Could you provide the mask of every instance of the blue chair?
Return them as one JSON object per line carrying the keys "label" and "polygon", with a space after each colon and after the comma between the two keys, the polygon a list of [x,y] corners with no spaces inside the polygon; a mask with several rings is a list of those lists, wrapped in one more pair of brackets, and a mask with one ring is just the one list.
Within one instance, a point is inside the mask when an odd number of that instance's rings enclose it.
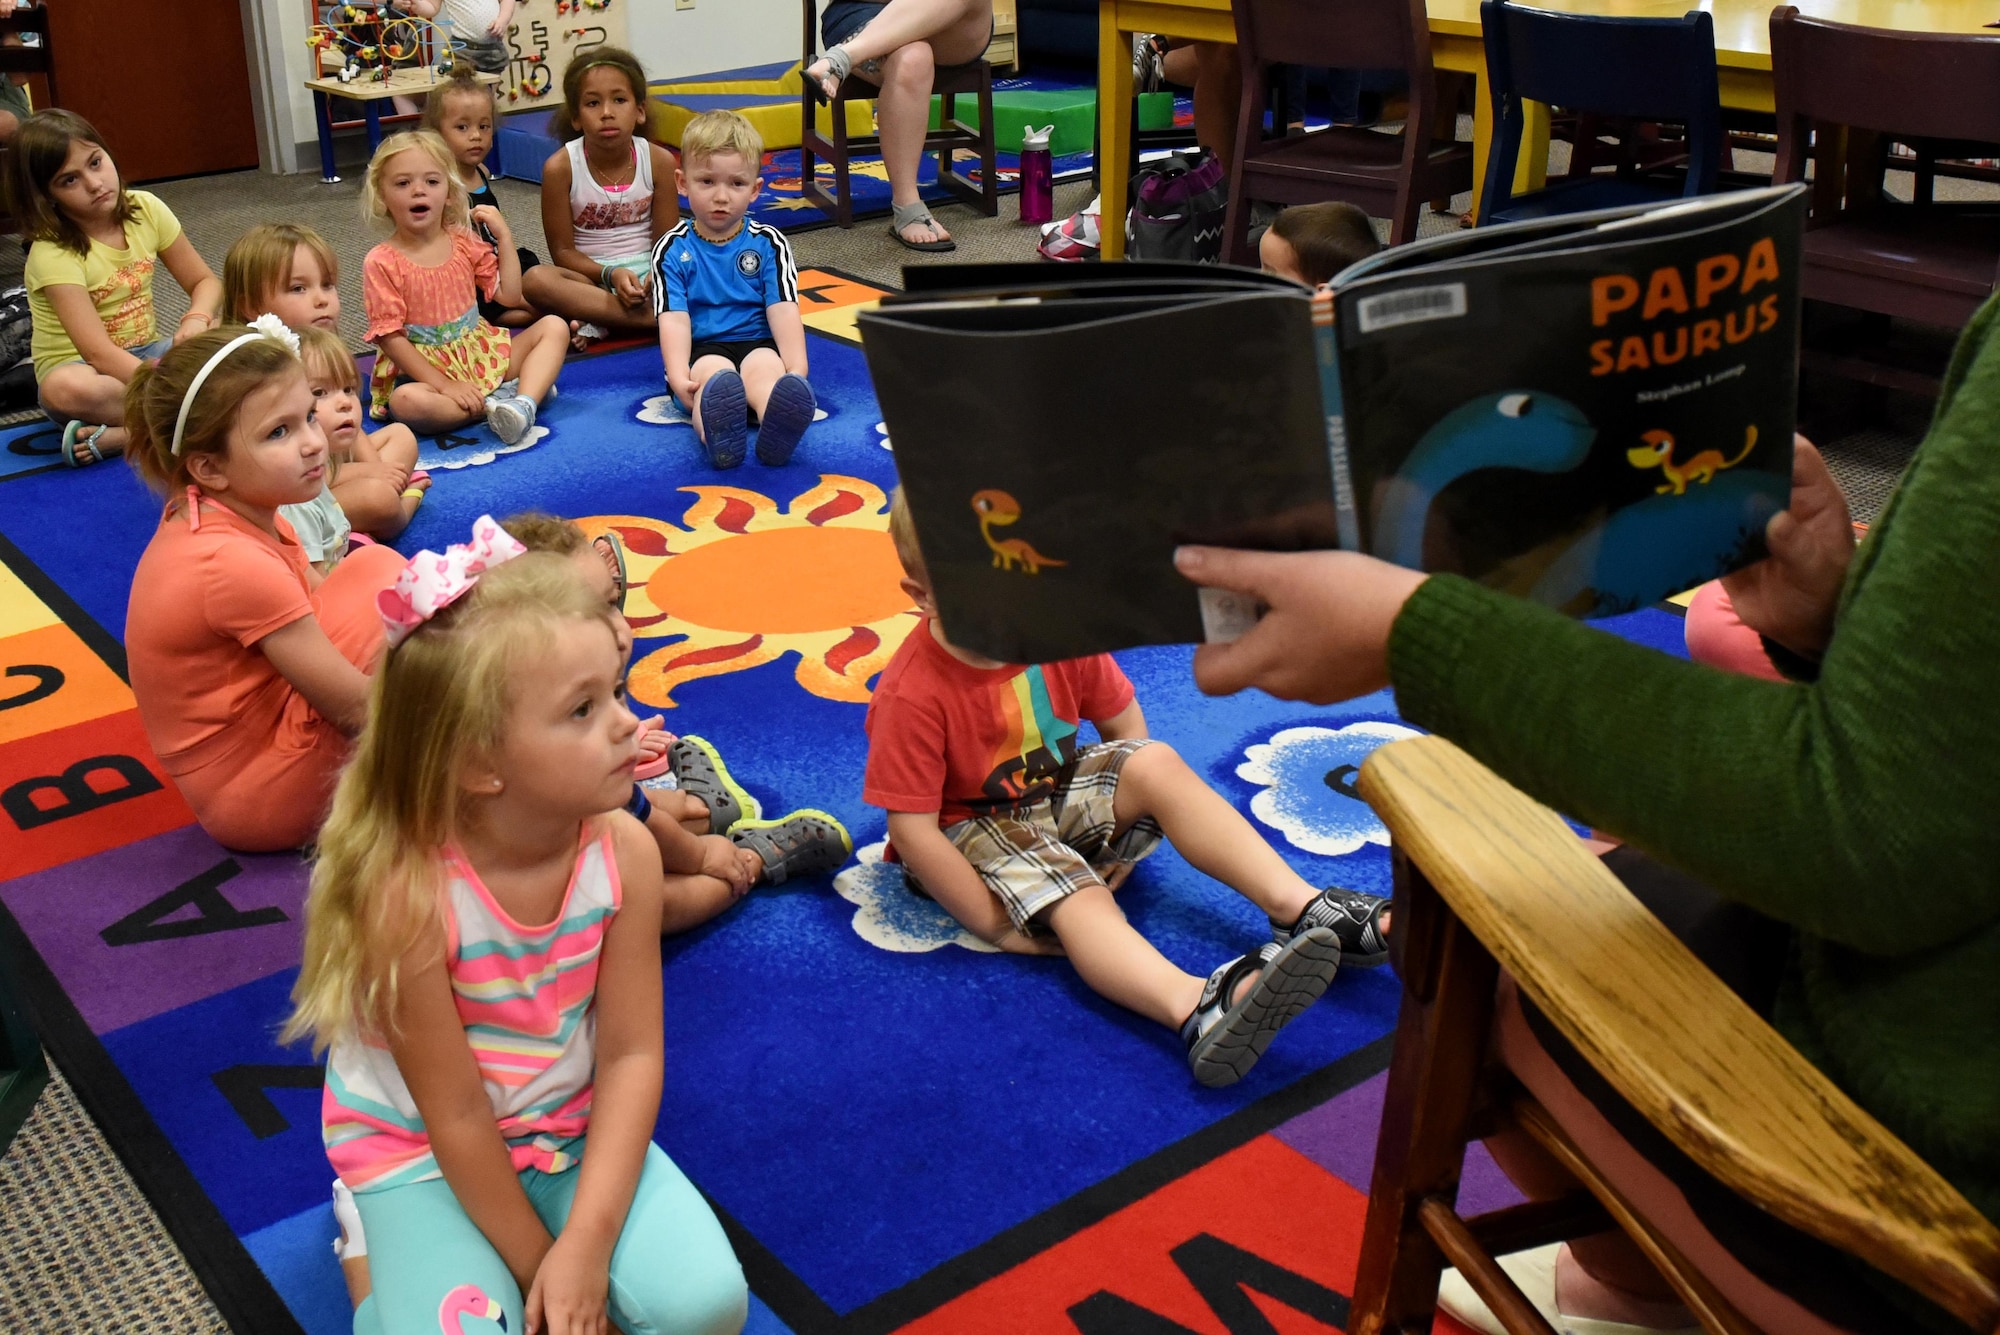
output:
{"label": "blue chair", "polygon": [[[1477,222],[1512,221],[1714,192],[1725,146],[1711,16],[1700,10],[1675,19],[1617,18],[1530,9],[1504,0],[1482,0],[1481,17],[1495,132]],[[1643,174],[1622,163],[1617,175],[1581,172],[1524,195],[1510,195],[1524,134],[1524,100],[1559,106],[1580,116],[1577,153],[1593,142],[1596,117],[1680,123],[1686,126],[1685,179]]]}

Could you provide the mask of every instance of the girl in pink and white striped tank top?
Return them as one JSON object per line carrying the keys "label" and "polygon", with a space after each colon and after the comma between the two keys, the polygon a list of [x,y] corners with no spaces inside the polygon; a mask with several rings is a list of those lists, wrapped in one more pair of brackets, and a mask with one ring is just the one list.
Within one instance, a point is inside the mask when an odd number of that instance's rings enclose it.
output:
{"label": "girl in pink and white striped tank top", "polygon": [[[621,907],[621,888],[608,825],[585,832],[563,904],[552,922],[530,928],[515,921],[456,849],[446,852],[443,915],[446,965],[456,1010],[514,1168],[562,1172],[575,1161],[569,1149],[588,1129],[595,1064],[595,983],[606,927]],[[353,1191],[365,1191],[440,1175],[416,1106],[386,1042],[354,1033],[336,1041],[329,1056],[322,1119],[328,1155],[338,1176]]]}
{"label": "girl in pink and white striped tank top", "polygon": [[663,884],[653,838],[622,810],[639,754],[637,721],[622,701],[623,660],[610,611],[565,558],[531,553],[483,516],[470,544],[415,555],[380,601],[388,645],[368,717],[322,833],[308,904],[305,957],[286,1034],[330,1048],[321,1116],[348,1268],[366,1264],[370,1292],[356,1308],[356,1335],[434,1328],[454,1312],[481,1316],[510,1330],[623,1328],[703,1335],[740,1329],[746,1301],[741,1273],[713,1212],[649,1137],[659,1110],[663,1055],[659,938]]}

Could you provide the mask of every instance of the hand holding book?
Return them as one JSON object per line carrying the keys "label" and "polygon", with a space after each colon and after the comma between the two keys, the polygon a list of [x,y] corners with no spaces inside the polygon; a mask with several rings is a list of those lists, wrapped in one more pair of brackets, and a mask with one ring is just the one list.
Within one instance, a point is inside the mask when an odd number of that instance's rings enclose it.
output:
{"label": "hand holding book", "polygon": [[1750,628],[1804,657],[1818,660],[1831,637],[1839,595],[1854,553],[1855,535],[1846,500],[1817,448],[1802,437],[1795,438],[1790,508],[1773,516],[1765,532],[1770,556],[1722,578],[1737,616]]}
{"label": "hand holding book", "polygon": [[1262,602],[1268,609],[1256,626],[1230,644],[1207,643],[1195,651],[1194,670],[1197,686],[1210,695],[1227,695],[1254,686],[1280,698],[1326,704],[1366,694],[1387,686],[1389,634],[1404,603],[1429,576],[1362,554],[1342,551],[1265,552],[1189,546],[1178,549],[1174,561],[1181,574],[1199,586],[1231,590]]}

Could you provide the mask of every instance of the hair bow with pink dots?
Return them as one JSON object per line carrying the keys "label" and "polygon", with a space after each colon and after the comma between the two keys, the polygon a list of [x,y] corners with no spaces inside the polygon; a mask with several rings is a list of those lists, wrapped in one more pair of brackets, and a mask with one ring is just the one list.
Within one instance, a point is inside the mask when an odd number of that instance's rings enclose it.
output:
{"label": "hair bow with pink dots", "polygon": [[384,622],[388,647],[393,648],[438,612],[458,600],[474,587],[481,573],[525,553],[527,549],[488,515],[482,515],[474,524],[470,543],[450,545],[443,554],[426,549],[411,557],[392,586],[378,594],[377,605]]}

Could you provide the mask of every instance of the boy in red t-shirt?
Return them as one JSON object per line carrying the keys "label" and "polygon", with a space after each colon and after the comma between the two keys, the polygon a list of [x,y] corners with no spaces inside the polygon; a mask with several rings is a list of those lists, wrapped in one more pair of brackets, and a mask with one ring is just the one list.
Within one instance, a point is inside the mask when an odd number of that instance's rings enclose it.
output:
{"label": "boy in red t-shirt", "polygon": [[[1298,876],[1227,801],[1207,786],[1167,745],[1151,741],[1131,684],[1109,655],[1025,667],[994,662],[951,645],[938,628],[921,554],[899,489],[892,497],[891,533],[907,576],[901,584],[925,616],[883,671],[866,718],[870,741],[863,800],[887,811],[890,844],[912,881],[975,935],[1008,951],[1066,955],[1098,994],[1179,1031],[1196,1078],[1208,1087],[1231,1084],[1249,1071],[1277,1031],[1322,995],[1343,959],[1370,966],[1386,959],[1386,901],[1333,887],[1321,892]],[[1205,981],[1175,967],[1128,923],[1111,892],[1165,834],[1191,865],[1243,893],[1270,916],[1275,940],[1214,970]],[[1078,723],[1087,718],[1097,727],[1100,743],[1078,747]]]}

